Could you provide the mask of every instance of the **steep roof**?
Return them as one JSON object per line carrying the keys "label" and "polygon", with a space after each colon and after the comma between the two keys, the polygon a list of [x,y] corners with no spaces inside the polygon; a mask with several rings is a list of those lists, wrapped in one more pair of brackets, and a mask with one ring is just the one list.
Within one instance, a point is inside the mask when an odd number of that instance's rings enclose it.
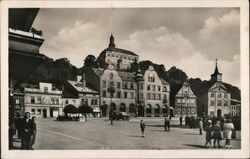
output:
{"label": "steep roof", "polygon": [[167,85],[169,85],[169,83],[163,79],[159,77],[162,83],[162,84]]}
{"label": "steep roof", "polygon": [[219,81],[220,82],[215,82],[209,89],[209,90],[214,89],[219,87],[227,91],[228,90],[224,85],[223,83]]}
{"label": "steep roof", "polygon": [[136,56],[138,56],[138,55],[131,51],[126,50],[118,48],[113,47],[109,47],[105,49],[104,52],[109,51],[114,51],[119,52],[125,54]]}
{"label": "steep roof", "polygon": [[135,81],[135,77],[136,73],[135,72],[131,72],[117,71],[123,82],[124,81],[130,81],[134,82]]}
{"label": "steep roof", "polygon": [[74,89],[81,93],[94,93],[98,94],[98,92],[93,89],[86,86],[84,88],[82,82],[80,82],[68,80],[68,83],[72,86],[73,86]]}

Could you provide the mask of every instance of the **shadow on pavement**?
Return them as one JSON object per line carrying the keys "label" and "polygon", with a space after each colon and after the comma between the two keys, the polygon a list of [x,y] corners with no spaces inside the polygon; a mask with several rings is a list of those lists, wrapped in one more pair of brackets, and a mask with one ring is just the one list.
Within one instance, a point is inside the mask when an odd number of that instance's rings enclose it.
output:
{"label": "shadow on pavement", "polygon": [[207,147],[203,145],[199,145],[189,144],[183,144],[183,145],[192,147],[203,148],[207,148]]}
{"label": "shadow on pavement", "polygon": [[146,126],[153,127],[165,127],[162,125],[150,125],[146,124]]}
{"label": "shadow on pavement", "polygon": [[193,133],[184,133],[184,135],[199,135],[197,131],[197,134]]}
{"label": "shadow on pavement", "polygon": [[163,132],[167,132],[169,131],[161,130],[151,130],[154,131]]}
{"label": "shadow on pavement", "polygon": [[138,135],[126,135],[129,137],[140,137],[140,138],[144,136]]}

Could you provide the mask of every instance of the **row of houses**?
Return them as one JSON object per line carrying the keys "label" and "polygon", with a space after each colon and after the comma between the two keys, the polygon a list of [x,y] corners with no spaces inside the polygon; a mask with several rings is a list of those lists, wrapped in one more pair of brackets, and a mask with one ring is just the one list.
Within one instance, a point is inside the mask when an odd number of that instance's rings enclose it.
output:
{"label": "row of houses", "polygon": [[25,111],[29,111],[33,115],[44,117],[56,117],[63,114],[63,108],[68,105],[72,105],[76,107],[86,104],[93,108],[93,116],[107,116],[111,111],[122,112],[126,112],[133,116],[151,117],[165,116],[169,115],[174,116],[189,115],[193,116],[200,115],[221,116],[230,115],[239,115],[240,111],[240,101],[231,98],[230,93],[222,82],[222,74],[219,73],[216,60],[215,72],[211,75],[210,85],[200,99],[203,103],[201,108],[197,108],[197,98],[193,92],[188,81],[185,81],[176,95],[174,105],[170,106],[170,86],[168,82],[159,77],[153,66],[149,66],[147,70],[140,70],[140,66],[136,72],[128,71],[134,61],[139,60],[138,55],[130,51],[118,48],[116,48],[113,35],[111,35],[108,48],[102,51],[96,61],[100,65],[105,64],[109,67],[104,68],[100,67],[90,68],[85,70],[82,75],[77,76],[75,80],[69,80],[64,82],[61,90],[55,88],[53,84],[40,82],[39,85],[21,84],[19,88],[14,91],[14,98],[15,112],[21,114]]}

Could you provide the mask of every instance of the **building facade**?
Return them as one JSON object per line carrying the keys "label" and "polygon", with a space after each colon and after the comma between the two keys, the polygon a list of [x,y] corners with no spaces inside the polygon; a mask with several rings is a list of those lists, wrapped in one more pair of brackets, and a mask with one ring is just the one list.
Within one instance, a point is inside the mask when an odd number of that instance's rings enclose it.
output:
{"label": "building facade", "polygon": [[231,113],[230,111],[231,116],[234,116],[232,117],[237,116],[241,116],[241,102],[239,100],[235,99],[231,99],[231,108],[230,106]]}
{"label": "building facade", "polygon": [[185,81],[182,86],[181,88],[175,96],[175,115],[180,116],[184,115],[185,116],[197,116],[197,98],[193,92],[188,81]]}
{"label": "building facade", "polygon": [[57,89],[52,89],[52,84],[50,83],[44,83],[40,82],[39,84],[39,88],[31,88],[25,87],[24,90],[24,106],[25,112],[30,112],[32,116],[43,117],[43,118],[52,117],[56,117],[60,115],[62,115],[62,108],[63,110],[62,103],[62,91],[61,91]]}
{"label": "building facade", "polygon": [[81,76],[77,76],[77,80],[75,81],[69,80],[64,84],[63,97],[63,108],[64,108],[68,105],[73,105],[77,108],[82,105],[86,105],[90,106],[93,110],[93,116],[96,117],[100,116],[99,97],[99,93],[95,90],[91,88],[88,86],[86,86],[85,76],[84,74]]}
{"label": "building facade", "polygon": [[225,86],[222,81],[222,74],[218,72],[217,61],[216,59],[216,64],[214,73],[211,75],[210,86],[208,89],[206,94],[205,94],[204,113],[210,116],[222,117],[225,116],[230,115],[230,107],[231,95],[227,88]]}
{"label": "building facade", "polygon": [[113,65],[114,69],[121,70],[126,70],[130,69],[131,65],[134,61],[138,61],[139,59],[138,55],[130,51],[118,48],[115,45],[113,34],[112,36],[111,34],[110,41],[108,48],[107,48],[101,52],[96,61],[96,62],[98,66],[109,65]]}
{"label": "building facade", "polygon": [[102,114],[108,115],[111,111],[122,112],[126,112],[133,116],[161,116],[169,114],[169,84],[165,81],[163,79],[159,78],[157,74],[154,70],[153,66],[151,66],[145,72],[143,76],[140,72],[127,72],[115,69],[113,65],[109,65],[108,69],[98,68],[93,68],[89,70],[86,74],[86,82],[95,87],[100,93],[100,106],[106,105],[107,109],[103,110]]}

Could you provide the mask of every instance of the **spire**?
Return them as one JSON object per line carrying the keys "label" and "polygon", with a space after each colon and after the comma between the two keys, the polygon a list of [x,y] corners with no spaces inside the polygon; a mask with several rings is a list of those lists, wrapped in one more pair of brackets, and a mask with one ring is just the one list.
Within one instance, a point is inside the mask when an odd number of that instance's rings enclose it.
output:
{"label": "spire", "polygon": [[115,48],[114,38],[112,33],[111,32],[110,40],[109,47],[111,47]]}
{"label": "spire", "polygon": [[217,66],[217,62],[218,60],[216,58],[216,64],[214,74],[219,74],[218,67]]}

